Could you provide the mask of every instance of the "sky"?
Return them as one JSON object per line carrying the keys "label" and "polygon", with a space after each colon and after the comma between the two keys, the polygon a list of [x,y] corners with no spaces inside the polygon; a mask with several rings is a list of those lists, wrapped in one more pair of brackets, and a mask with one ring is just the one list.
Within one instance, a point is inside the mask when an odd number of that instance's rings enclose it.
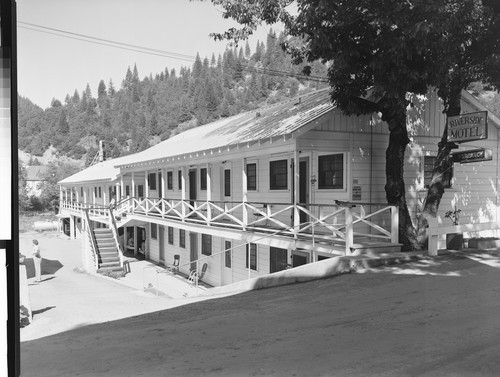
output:
{"label": "sky", "polygon": [[[67,94],[72,96],[76,88],[80,94],[88,83],[95,98],[100,79],[107,85],[112,80],[116,89],[120,88],[128,67],[132,69],[136,63],[140,78],[175,68],[178,74],[180,66],[191,67],[198,52],[202,59],[223,53],[228,41],[215,42],[208,34],[212,32],[222,32],[237,24],[233,21],[223,19],[221,9],[214,6],[210,1],[170,0],[17,0],[18,92],[42,108],[48,108],[54,98],[63,102]],[[132,51],[76,39],[86,36],[185,55],[193,59],[183,60]],[[265,42],[270,26],[264,25],[249,41],[252,53],[258,40]],[[62,30],[64,34],[47,28]],[[274,25],[273,30],[280,30]]]}

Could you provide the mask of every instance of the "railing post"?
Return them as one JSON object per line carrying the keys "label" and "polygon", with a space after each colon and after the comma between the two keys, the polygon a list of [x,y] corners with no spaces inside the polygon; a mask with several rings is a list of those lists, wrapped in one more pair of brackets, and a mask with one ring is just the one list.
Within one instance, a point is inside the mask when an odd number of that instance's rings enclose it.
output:
{"label": "railing post", "polygon": [[351,252],[351,248],[353,245],[353,220],[352,207],[350,206],[346,206],[345,209],[346,230],[345,237],[345,255],[349,255]]}
{"label": "railing post", "polygon": [[431,234],[430,229],[437,229],[438,227],[438,222],[437,218],[429,218],[428,221],[428,254],[431,256],[437,256],[438,254],[438,234],[433,232]]}
{"label": "railing post", "polygon": [[397,206],[391,206],[391,243],[398,243],[399,241],[399,207]]}

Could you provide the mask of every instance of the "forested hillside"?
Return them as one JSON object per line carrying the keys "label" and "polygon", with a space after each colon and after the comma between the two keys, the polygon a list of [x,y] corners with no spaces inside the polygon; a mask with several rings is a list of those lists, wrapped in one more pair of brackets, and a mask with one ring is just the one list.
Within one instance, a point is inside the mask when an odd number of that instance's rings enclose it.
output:
{"label": "forested hillside", "polygon": [[[19,97],[19,149],[36,156],[41,155],[51,144],[62,155],[78,159],[87,159],[87,165],[97,151],[98,141],[103,139],[107,155],[113,157],[140,151],[180,131],[255,108],[265,102],[272,103],[295,95],[300,91],[308,91],[325,86],[325,82],[304,79],[301,75],[302,66],[294,66],[279,45],[284,36],[277,36],[272,30],[268,35],[266,43],[258,42],[253,52],[248,44],[225,51],[223,55],[201,58],[198,54],[192,67],[182,67],[179,72],[167,68],[154,76],[150,75],[141,79],[138,67],[129,68],[121,84],[100,80],[97,93],[92,93],[88,84],[85,90],[67,95],[63,102],[54,98],[50,107],[44,110],[34,104],[27,98]],[[312,65],[311,77],[326,77],[326,67],[319,63]],[[285,74],[290,72],[298,76]]]}

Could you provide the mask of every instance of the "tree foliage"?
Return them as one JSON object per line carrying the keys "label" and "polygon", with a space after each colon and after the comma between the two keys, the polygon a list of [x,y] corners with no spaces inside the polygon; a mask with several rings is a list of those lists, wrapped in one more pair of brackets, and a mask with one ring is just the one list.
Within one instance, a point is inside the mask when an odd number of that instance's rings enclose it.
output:
{"label": "tree foliage", "polygon": [[[292,1],[286,0],[233,1],[211,0],[224,9],[223,17],[235,19],[242,27],[212,34],[215,39],[230,39],[237,43],[251,35],[262,22],[270,24],[280,22],[285,25],[286,33],[300,39],[302,43],[294,44],[289,40],[280,41],[281,47],[291,54],[294,63],[311,62],[319,59],[327,65],[332,100],[346,115],[379,112],[388,125],[390,133],[386,157],[386,196],[389,203],[400,207],[400,241],[405,249],[420,247],[406,204],[403,171],[405,149],[409,141],[406,119],[406,108],[410,104],[408,93],[426,94],[431,87],[437,87],[447,109],[456,103],[456,96],[474,79],[498,81],[499,51],[498,7],[493,0],[415,0],[411,1],[389,0],[297,0],[295,9],[291,10]],[[478,53],[486,48],[486,56]],[[307,65],[303,72],[310,73]],[[271,43],[268,39],[268,51]]]}
{"label": "tree foliage", "polygon": [[[212,53],[210,60],[197,55],[192,67],[182,67],[179,72],[167,68],[158,74],[145,77],[141,80],[138,67],[134,65],[127,68],[119,89],[110,79],[107,87],[104,80],[98,81],[96,99],[88,84],[83,91],[75,90],[72,96],[67,95],[63,104],[54,98],[51,107],[44,110],[34,104],[27,98],[19,97],[19,149],[39,157],[51,145],[57,149],[60,155],[90,161],[95,155],[99,140],[104,140],[108,157],[116,157],[123,154],[137,152],[148,147],[153,143],[167,138],[186,122],[199,125],[255,108],[265,101],[273,102],[296,94],[297,90],[309,91],[326,85],[324,83],[286,77],[281,80],[270,80],[262,71],[269,68],[285,72],[298,72],[297,68],[292,68],[291,58],[282,51],[274,49],[267,51],[262,42],[258,42],[254,54],[248,45],[243,49],[230,48],[216,58]],[[315,75],[326,77],[326,69],[316,62]],[[270,32],[270,39],[277,39],[275,32]]]}

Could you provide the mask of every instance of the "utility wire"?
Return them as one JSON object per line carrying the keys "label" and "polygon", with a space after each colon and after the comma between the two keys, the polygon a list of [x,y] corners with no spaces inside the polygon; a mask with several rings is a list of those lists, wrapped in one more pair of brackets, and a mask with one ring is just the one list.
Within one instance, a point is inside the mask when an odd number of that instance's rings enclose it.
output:
{"label": "utility wire", "polygon": [[[193,56],[156,49],[95,37],[54,28],[47,27],[35,24],[18,21],[19,27],[30,30],[82,41],[115,48],[152,55],[193,62],[197,59]],[[318,76],[309,76],[302,74],[294,73],[266,68],[259,68],[242,65],[240,67],[224,64],[220,64],[224,68],[235,69],[240,69],[244,71],[275,76],[300,78],[311,81],[324,82],[328,82],[328,79]]]}

